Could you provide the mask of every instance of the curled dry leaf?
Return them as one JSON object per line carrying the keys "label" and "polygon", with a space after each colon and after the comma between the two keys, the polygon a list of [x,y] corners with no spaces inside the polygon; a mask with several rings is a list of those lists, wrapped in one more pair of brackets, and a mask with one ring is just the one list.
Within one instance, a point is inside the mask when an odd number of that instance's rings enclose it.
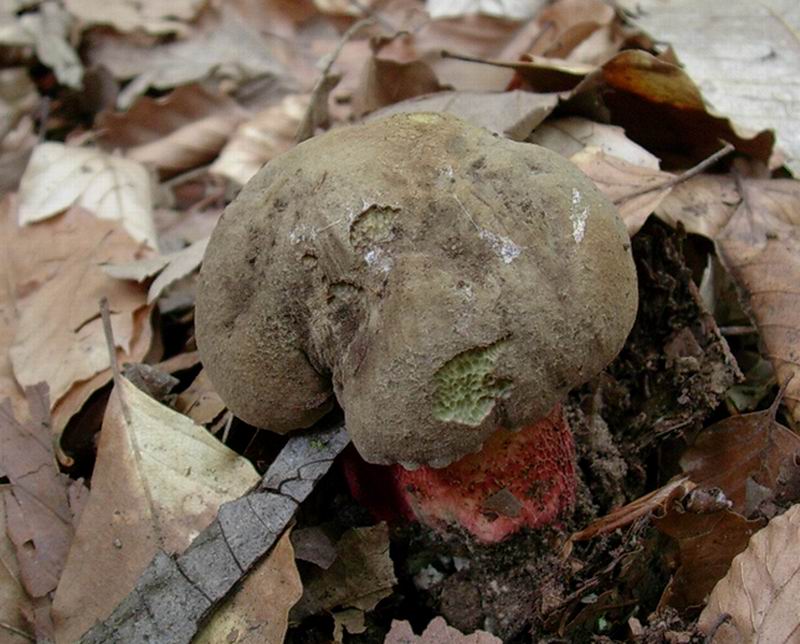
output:
{"label": "curled dry leaf", "polygon": [[670,192],[674,175],[647,166],[635,165],[624,160],[608,154],[597,148],[589,147],[571,157],[572,161],[595,182],[599,189],[605,193],[617,206],[630,234],[635,234],[658,205]]}
{"label": "curled dry leaf", "polygon": [[178,396],[175,406],[178,411],[186,415],[200,425],[205,425],[214,421],[227,407],[214,388],[205,370],[201,370],[189,387]]}
{"label": "curled dry leaf", "polygon": [[182,552],[197,534],[213,521],[220,505],[245,493],[260,479],[251,464],[220,443],[204,429],[185,417],[158,403],[123,378],[116,385],[107,409],[100,438],[90,497],[81,517],[63,576],[55,595],[53,609],[58,641],[76,641],[95,621],[105,618],[132,589],[141,573],[159,550],[174,553]]}
{"label": "curled dry leaf", "polygon": [[795,0],[771,0],[767,2],[749,2],[745,0],[709,0],[699,5],[689,0],[676,0],[666,3],[656,0],[644,0],[636,3],[639,13],[635,22],[660,42],[669,44],[688,74],[696,83],[715,110],[731,118],[735,123],[753,130],[773,129],[777,132],[779,145],[789,153],[788,165],[796,176],[800,172],[800,83],[796,71],[800,65],[800,13]]}
{"label": "curled dry leaf", "polygon": [[[800,613],[797,609],[797,600],[800,595],[800,558],[796,555],[800,549],[800,505],[794,505],[785,513],[772,519],[767,526],[752,536],[746,550],[734,559],[727,574],[714,588],[698,622],[699,628],[708,635],[719,625],[711,642],[715,644],[732,644],[742,642],[776,642],[787,643],[795,641],[800,630]],[[722,620],[726,613],[730,618]]]}
{"label": "curled dry leaf", "polygon": [[149,173],[137,162],[106,154],[95,149],[73,147],[59,143],[47,142],[36,146],[20,183],[18,218],[21,226],[49,218],[74,205],[87,209],[102,219],[119,220],[134,239],[145,242],[152,248],[157,248],[157,239],[152,217],[152,197]]}
{"label": "curled dry leaf", "polygon": [[206,0],[173,0],[167,4],[159,0],[146,0],[133,3],[122,0],[65,0],[65,6],[68,11],[87,25],[109,25],[122,32],[129,32],[139,29],[155,34],[160,34],[185,31],[184,23],[194,19],[202,7],[206,4]]}
{"label": "curled dry leaf", "polygon": [[126,112],[103,112],[98,115],[97,126],[101,131],[98,142],[109,151],[121,149],[126,157],[156,168],[167,177],[211,161],[226,143],[238,125],[247,119],[249,113],[230,98],[197,85],[180,87],[163,98],[140,97]]}
{"label": "curled dry leaf", "polygon": [[294,146],[297,129],[308,108],[309,102],[309,95],[289,95],[276,105],[266,108],[238,127],[231,138],[209,170],[213,173],[225,177],[243,185],[268,161]]}
{"label": "curled dry leaf", "polygon": [[456,629],[448,625],[443,617],[435,617],[420,636],[415,635],[409,622],[405,621],[393,620],[390,630],[387,634],[383,644],[501,644],[501,639],[487,632],[480,630],[468,635],[464,635]]}
{"label": "curled dry leaf", "polygon": [[361,82],[352,98],[354,114],[359,117],[383,107],[388,106],[413,97],[437,92],[443,89],[431,67],[423,61],[399,62],[371,56],[362,72]]}
{"label": "curled dry leaf", "polygon": [[14,230],[12,237],[13,275],[16,291],[17,324],[13,343],[9,351],[16,379],[23,387],[46,381],[50,387],[51,404],[55,405],[73,386],[109,369],[110,364],[98,308],[99,299],[105,295],[110,300],[117,346],[127,353],[131,351],[133,341],[142,332],[135,323],[135,314],[146,306],[144,289],[136,284],[115,280],[103,272],[102,265],[107,262],[135,258],[140,246],[130,238],[116,221],[99,221],[81,208],[73,208],[58,218]]}
{"label": "curled dry leaf", "polygon": [[528,139],[531,142],[546,147],[559,153],[568,158],[588,147],[600,150],[605,154],[622,160],[632,165],[653,170],[659,170],[659,159],[643,148],[626,137],[623,129],[619,127],[595,122],[581,117],[565,117],[546,121],[537,127]]}
{"label": "curled dry leaf", "polygon": [[535,40],[528,54],[594,64],[599,64],[617,52],[623,40],[620,30],[615,28],[619,20],[612,6],[600,0],[560,0],[552,3],[537,14],[536,21],[542,27],[541,36]]}
{"label": "curled dry leaf", "polygon": [[655,212],[662,220],[676,228],[679,222],[688,232],[702,235],[714,241],[725,226],[742,200],[733,177],[726,175],[711,175],[701,174],[674,186],[673,189],[657,207]]}

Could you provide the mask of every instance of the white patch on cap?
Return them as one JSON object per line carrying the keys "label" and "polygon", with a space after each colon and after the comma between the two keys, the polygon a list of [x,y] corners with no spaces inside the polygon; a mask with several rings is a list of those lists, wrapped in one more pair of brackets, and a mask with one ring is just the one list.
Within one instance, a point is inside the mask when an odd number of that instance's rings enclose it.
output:
{"label": "white patch on cap", "polygon": [[572,194],[572,202],[569,216],[572,223],[573,230],[572,235],[576,243],[580,243],[585,235],[586,228],[586,224],[589,214],[588,207],[584,205],[581,192],[577,189],[573,187]]}

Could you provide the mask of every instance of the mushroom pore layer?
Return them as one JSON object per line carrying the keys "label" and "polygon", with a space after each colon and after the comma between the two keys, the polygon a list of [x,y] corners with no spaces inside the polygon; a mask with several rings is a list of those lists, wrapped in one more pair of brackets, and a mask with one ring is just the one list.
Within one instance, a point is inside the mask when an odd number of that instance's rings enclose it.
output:
{"label": "mushroom pore layer", "polygon": [[599,372],[619,351],[633,323],[637,306],[636,277],[627,233],[612,204],[567,159],[536,145],[508,141],[446,114],[401,114],[362,125],[337,129],[307,141],[263,167],[226,210],[210,241],[202,269],[196,309],[196,337],[208,375],[231,410],[250,424],[282,432],[311,425],[331,407],[334,394],[342,406],[354,445],[368,462],[443,466],[477,450],[497,427],[522,428],[548,412],[568,391]]}

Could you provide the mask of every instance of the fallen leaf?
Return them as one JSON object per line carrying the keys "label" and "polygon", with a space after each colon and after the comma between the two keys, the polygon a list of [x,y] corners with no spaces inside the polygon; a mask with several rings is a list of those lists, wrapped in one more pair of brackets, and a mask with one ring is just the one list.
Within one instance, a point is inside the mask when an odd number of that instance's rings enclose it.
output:
{"label": "fallen leaf", "polygon": [[800,169],[800,83],[796,71],[800,63],[800,13],[795,0],[770,0],[766,2],[751,2],[747,0],[710,0],[699,6],[691,0],[644,0],[637,3],[639,12],[634,21],[661,43],[668,43],[674,51],[684,68],[716,111],[729,117],[737,124],[755,130],[773,129],[777,132],[778,142],[788,153],[788,166],[797,177]]}
{"label": "fallen leaf", "polygon": [[663,517],[653,521],[658,530],[674,539],[678,544],[680,564],[662,595],[659,606],[668,605],[683,611],[691,607],[701,606],[717,581],[726,573],[734,557],[745,549],[750,538],[763,524],[763,519],[749,521],[736,512],[725,509],[710,513],[695,513],[673,508]]}
{"label": "fallen leaf", "polygon": [[195,422],[200,425],[205,425],[211,423],[220,416],[226,407],[210,380],[205,370],[201,370],[189,387],[178,396],[175,406],[176,410],[191,418]]}
{"label": "fallen leaf", "polygon": [[680,459],[680,467],[698,485],[720,488],[733,503],[732,510],[746,516],[750,514],[749,510],[759,504],[748,498],[748,480],[774,493],[779,488],[779,481],[786,470],[800,454],[800,436],[775,421],[776,404],[771,409],[729,417],[701,431],[693,445],[686,450]]}
{"label": "fallen leaf", "polygon": [[100,129],[99,144],[110,151],[121,149],[127,158],[158,169],[163,176],[170,176],[209,162],[216,157],[240,123],[248,118],[248,112],[229,97],[209,90],[200,85],[181,86],[163,98],[139,97],[126,112],[101,112],[96,119],[96,126]]}
{"label": "fallen leaf", "polygon": [[286,68],[274,57],[272,43],[279,40],[274,36],[265,36],[236,11],[232,3],[223,3],[217,12],[209,12],[184,39],[153,46],[143,45],[134,40],[108,34],[90,34],[88,51],[91,62],[106,66],[117,79],[131,81],[120,94],[117,107],[124,109],[130,106],[135,98],[151,88],[164,90],[210,78],[232,80],[236,85],[261,76],[283,77]]}
{"label": "fallen leaf", "polygon": [[549,148],[568,158],[588,147],[600,150],[606,155],[620,159],[632,165],[653,170],[659,170],[659,159],[643,148],[626,137],[623,129],[619,127],[595,122],[581,117],[565,117],[557,119],[550,119],[538,126],[528,138],[530,142]]}
{"label": "fallen leaf", "polygon": [[40,4],[37,11],[27,12],[19,16],[14,15],[12,11],[4,7],[5,19],[4,29],[0,30],[0,44],[15,46],[32,46],[40,62],[53,70],[59,82],[66,86],[77,89],[81,87],[83,72],[81,61],[68,39],[73,25],[72,17],[56,1],[46,0]]}
{"label": "fallen leaf", "polygon": [[614,156],[608,154],[597,148],[589,147],[571,157],[571,161],[593,180],[594,184],[617,206],[631,236],[636,233],[661,202],[670,192],[675,176],[647,166],[635,165]]}
{"label": "fallen leaf", "polygon": [[[731,644],[741,642],[795,642],[800,626],[800,613],[797,609],[797,600],[800,595],[800,558],[796,557],[800,546],[800,505],[794,505],[785,513],[772,519],[767,526],[753,535],[746,549],[734,559],[727,574],[714,588],[698,622],[699,629],[707,635],[719,624],[719,628],[710,641],[714,644]],[[728,615],[729,619],[723,620],[723,615]]]}
{"label": "fallen leaf", "polygon": [[202,261],[206,247],[208,243],[208,237],[191,244],[185,248],[176,252],[121,264],[110,264],[103,266],[103,270],[110,276],[120,280],[129,280],[141,282],[150,277],[158,275],[149,287],[147,301],[149,305],[156,301],[168,287],[198,269]]}
{"label": "fallen leaf", "polygon": [[212,173],[225,177],[243,186],[268,161],[291,148],[295,145],[295,133],[308,108],[309,95],[289,95],[276,105],[266,108],[238,127],[215,161],[208,170]]}
{"label": "fallen leaf", "polygon": [[351,608],[331,613],[334,620],[333,640],[338,644],[344,642],[344,631],[354,636],[366,632],[365,614],[363,610]]}
{"label": "fallen leaf", "polygon": [[501,644],[503,640],[487,632],[480,630],[466,636],[456,629],[448,625],[443,617],[435,617],[420,636],[415,635],[409,622],[405,621],[393,620],[390,629],[385,638],[384,644]]}
{"label": "fallen leaf", "polygon": [[304,580],[304,595],[292,611],[292,619],[298,621],[308,616],[338,608],[356,608],[366,612],[372,610],[380,600],[390,595],[396,582],[393,563],[389,555],[389,538],[387,524],[381,523],[375,526],[363,528],[352,528],[345,532],[337,544],[337,558],[328,569],[313,569]]}
{"label": "fallen leaf", "polygon": [[377,0],[360,0],[356,3],[351,0],[314,0],[314,5],[320,12],[328,14],[342,16],[363,17],[367,12],[371,11]]}
{"label": "fallen leaf", "polygon": [[31,601],[24,589],[20,577],[20,572],[13,544],[7,535],[7,530],[5,514],[5,496],[11,494],[11,489],[0,489],[0,640],[13,644],[27,640],[36,641],[25,615],[31,613],[32,609]]}
{"label": "fallen leaf", "polygon": [[29,407],[29,419],[23,423],[16,419],[7,399],[0,404],[0,468],[12,483],[10,494],[5,495],[7,527],[8,533],[16,547],[22,582],[29,595],[34,598],[43,597],[55,589],[61,574],[73,536],[74,530],[67,492],[70,479],[59,472],[52,449],[48,399],[46,384],[25,389]]}
{"label": "fallen leaf", "polygon": [[688,232],[705,236],[712,240],[716,239],[720,232],[725,227],[741,201],[735,180],[731,176],[701,174],[674,186],[672,190],[657,207],[655,212],[662,220],[676,228],[679,222]]}
{"label": "fallen leaf", "polygon": [[134,3],[123,0],[65,0],[65,6],[68,11],[87,25],[109,25],[121,32],[129,32],[139,29],[155,34],[161,34],[185,31],[184,23],[194,19],[202,7],[206,4],[206,0],[181,0],[164,3],[159,0],[144,0]]}
{"label": "fallen leaf", "polygon": [[524,140],[552,111],[558,103],[558,96],[554,94],[537,94],[519,91],[497,93],[489,92],[440,92],[432,95],[410,99],[379,110],[370,115],[366,120],[370,121],[398,113],[409,112],[447,112],[490,130],[519,141]]}
{"label": "fallen leaf", "polygon": [[289,625],[289,611],[302,595],[302,584],[296,565],[291,540],[291,530],[286,530],[265,561],[246,577],[239,588],[226,599],[192,641],[197,644],[216,644],[222,642],[233,644],[258,644],[283,642]]}
{"label": "fallen leaf", "polygon": [[59,143],[47,142],[36,146],[20,183],[18,218],[21,226],[49,218],[75,205],[89,210],[101,219],[120,220],[134,239],[145,242],[152,248],[157,248],[157,240],[152,218],[152,198],[149,173],[137,162],[106,154],[96,149],[72,147]]}
{"label": "fallen leaf", "polygon": [[[20,272],[15,275],[17,296],[16,307],[18,316],[14,341],[9,351],[16,379],[23,387],[46,381],[50,387],[51,404],[55,405],[74,385],[109,369],[109,356],[99,314],[98,301],[104,296],[110,298],[116,345],[128,353],[139,330],[134,323],[134,314],[146,306],[144,290],[136,284],[115,280],[104,273],[101,267],[103,263],[136,257],[140,247],[115,222],[97,220],[81,208],[73,208],[56,219],[16,230],[16,243],[26,244],[12,248]],[[53,256],[56,261],[38,263],[48,255]],[[24,256],[32,248],[39,256]],[[48,252],[41,252],[39,244],[48,246]],[[49,272],[36,276],[36,270]],[[34,265],[27,269],[24,262]]]}
{"label": "fallen leaf", "polygon": [[172,642],[189,644],[203,621],[251,568],[267,554],[284,531],[298,508],[349,442],[344,426],[340,424],[334,427],[299,433],[292,436],[270,466],[259,485],[242,497],[222,504],[215,521],[198,536],[184,553],[174,558],[159,551],[142,574],[135,587],[106,620],[95,625],[82,639],[83,644],[98,644],[117,637],[130,641],[142,641],[155,633],[170,632]]}
{"label": "fallen leaf", "polygon": [[122,377],[112,395],[101,430],[90,498],[81,518],[62,578],[54,598],[53,611],[58,641],[74,642],[96,621],[105,618],[134,587],[140,574],[159,549],[174,554],[184,551],[196,535],[212,522],[220,505],[243,494],[257,482],[259,477],[250,463],[220,443],[204,429],[185,417],[158,403]]}
{"label": "fallen leaf", "polygon": [[537,14],[536,19],[542,30],[527,53],[533,56],[543,56],[585,63],[600,64],[617,52],[624,41],[620,29],[616,28],[619,19],[613,7],[601,0],[558,0],[545,7]]}
{"label": "fallen leaf", "polygon": [[722,263],[734,279],[746,299],[745,308],[757,327],[765,349],[765,355],[772,363],[779,383],[786,386],[784,400],[794,420],[800,423],[800,352],[797,340],[800,329],[800,293],[797,288],[800,278],[800,183],[788,180],[752,180],[739,183],[743,200],[717,238],[717,250]]}
{"label": "fallen leaf", "polygon": [[435,74],[429,65],[421,61],[400,62],[384,59],[377,56],[371,56],[365,65],[362,74],[361,81],[352,98],[354,114],[359,117],[376,110],[414,97],[437,92],[444,89],[439,83]]}

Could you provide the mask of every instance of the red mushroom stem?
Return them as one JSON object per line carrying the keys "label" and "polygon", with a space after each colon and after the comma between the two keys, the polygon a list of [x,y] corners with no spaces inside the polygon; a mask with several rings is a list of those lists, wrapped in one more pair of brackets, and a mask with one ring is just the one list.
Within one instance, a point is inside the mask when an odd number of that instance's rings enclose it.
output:
{"label": "red mushroom stem", "polygon": [[425,467],[410,471],[398,465],[384,466],[368,464],[352,449],[343,460],[344,472],[353,497],[372,512],[376,519],[392,521],[415,519],[441,532],[458,525],[483,543],[495,543],[503,540],[524,527],[535,528],[552,524],[562,512],[574,502],[576,489],[573,437],[560,404],[556,405],[546,417],[518,431],[498,430],[486,442],[480,451],[441,469]]}

